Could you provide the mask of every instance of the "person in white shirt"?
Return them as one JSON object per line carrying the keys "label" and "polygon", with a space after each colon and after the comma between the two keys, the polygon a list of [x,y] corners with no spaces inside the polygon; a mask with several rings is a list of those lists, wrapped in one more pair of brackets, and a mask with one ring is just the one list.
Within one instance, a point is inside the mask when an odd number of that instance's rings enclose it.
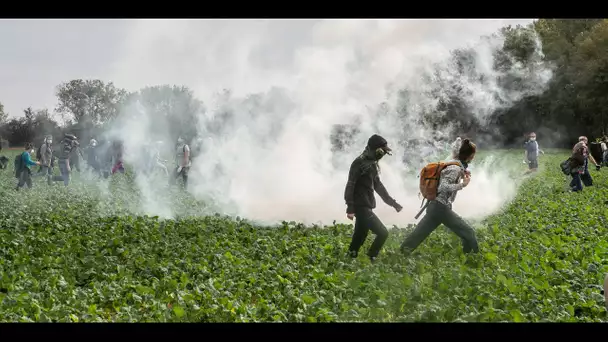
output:
{"label": "person in white shirt", "polygon": [[545,154],[540,148],[538,143],[536,140],[536,135],[534,132],[530,132],[528,140],[524,145],[525,152],[524,155],[524,163],[528,163],[529,170],[525,173],[527,174],[532,172],[536,172],[538,168],[538,158],[539,154]]}
{"label": "person in white shirt", "polygon": [[182,137],[179,137],[177,142],[176,153],[176,167],[175,171],[174,176],[171,181],[175,181],[180,175],[182,176],[184,185],[184,189],[187,189],[188,177],[188,172],[191,165],[190,158],[190,148],[189,146]]}

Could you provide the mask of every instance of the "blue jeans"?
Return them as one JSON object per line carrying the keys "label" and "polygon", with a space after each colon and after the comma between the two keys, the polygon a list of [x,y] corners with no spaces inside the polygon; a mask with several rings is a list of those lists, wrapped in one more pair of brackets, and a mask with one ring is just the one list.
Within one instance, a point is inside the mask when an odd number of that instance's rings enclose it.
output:
{"label": "blue jeans", "polygon": [[55,181],[63,181],[65,186],[68,186],[70,181],[70,173],[68,170],[68,163],[69,161],[65,159],[62,159],[58,161],[58,164],[61,175],[59,176],[53,176],[52,180]]}
{"label": "blue jeans", "polygon": [[41,168],[40,172],[33,174],[32,177],[47,176],[48,174],[48,176],[52,175],[52,168],[47,166],[42,165]]}

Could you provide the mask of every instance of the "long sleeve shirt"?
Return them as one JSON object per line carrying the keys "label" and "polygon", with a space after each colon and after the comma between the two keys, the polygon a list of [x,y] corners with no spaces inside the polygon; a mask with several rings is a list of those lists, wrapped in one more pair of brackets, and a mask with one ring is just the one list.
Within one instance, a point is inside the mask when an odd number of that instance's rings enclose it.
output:
{"label": "long sleeve shirt", "polygon": [[27,152],[23,152],[22,156],[22,160],[24,164],[24,166],[28,168],[28,169],[32,168],[30,167],[38,164],[31,159],[30,153],[26,151]]}
{"label": "long sleeve shirt", "polygon": [[41,155],[41,159],[40,161],[42,166],[50,166],[52,158],[52,148],[46,143],[41,146],[41,151],[40,149]]}
{"label": "long sleeve shirt", "polygon": [[374,209],[376,206],[374,191],[378,194],[387,205],[394,207],[397,203],[390,195],[380,180],[377,165],[359,157],[352,162],[345,191],[344,197],[347,207],[347,213],[354,213],[356,207]]}
{"label": "long sleeve shirt", "polygon": [[436,200],[444,205],[451,206],[455,199],[458,191],[462,190],[464,186],[460,181],[464,173],[462,167],[457,165],[451,165],[446,167],[441,171]]}

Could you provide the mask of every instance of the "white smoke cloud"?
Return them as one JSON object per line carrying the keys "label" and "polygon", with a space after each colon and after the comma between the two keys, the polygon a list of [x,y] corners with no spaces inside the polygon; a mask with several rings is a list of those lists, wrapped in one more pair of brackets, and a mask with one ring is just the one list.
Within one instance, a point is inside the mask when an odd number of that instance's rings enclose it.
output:
{"label": "white smoke cloud", "polygon": [[[350,163],[364,147],[368,137],[375,132],[383,135],[394,148],[396,154],[381,161],[382,179],[389,192],[405,207],[402,213],[396,213],[378,200],[378,213],[386,225],[411,223],[419,208],[418,181],[414,176],[405,176],[401,155],[405,152],[396,144],[401,138],[428,135],[430,131],[415,120],[422,112],[435,112],[440,98],[450,94],[446,87],[436,94],[438,79],[462,86],[466,91],[465,101],[480,120],[502,105],[507,105],[527,94],[540,92],[551,77],[550,70],[539,61],[532,70],[516,65],[508,71],[523,78],[526,85],[520,92],[504,92],[497,84],[503,75],[492,70],[493,52],[502,45],[502,37],[480,40],[480,36],[492,34],[506,24],[528,24],[531,20],[229,20],[144,20],[135,24],[125,46],[125,57],[117,66],[112,82],[133,89],[156,84],[181,84],[192,87],[209,109],[198,118],[199,132],[205,140],[204,151],[193,167],[190,179],[190,192],[198,199],[205,200],[219,211],[265,222],[284,220],[311,223],[345,221],[344,187]],[[476,166],[471,185],[460,195],[454,208],[465,217],[478,218],[495,212],[516,193],[516,185],[506,173],[482,163]],[[332,125],[358,122],[362,123],[353,148],[340,157],[332,153],[330,138]],[[450,50],[467,47],[475,52],[474,72],[484,75],[483,80],[475,77],[457,77]],[[122,121],[118,130],[127,138],[127,146],[137,146],[150,141],[144,118]],[[406,107],[411,119],[406,130],[397,113],[399,89],[407,89],[409,98]],[[144,211],[153,213],[160,211],[167,215],[168,206],[145,193]],[[220,132],[211,132],[207,124],[227,109],[232,115]],[[378,116],[378,106],[385,101],[385,115]],[[230,97],[216,95],[222,89],[230,89]],[[151,187],[145,181],[139,187]],[[259,94],[254,100],[249,94]]]}

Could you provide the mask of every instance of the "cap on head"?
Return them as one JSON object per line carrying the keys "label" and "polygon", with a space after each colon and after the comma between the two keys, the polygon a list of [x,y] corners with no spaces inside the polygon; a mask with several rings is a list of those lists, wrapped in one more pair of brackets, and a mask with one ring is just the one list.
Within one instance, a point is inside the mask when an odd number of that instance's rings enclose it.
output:
{"label": "cap on head", "polygon": [[382,137],[376,134],[374,134],[369,138],[368,143],[368,147],[373,150],[375,150],[379,148],[382,148],[385,152],[389,152],[393,151],[387,146],[387,140]]}

